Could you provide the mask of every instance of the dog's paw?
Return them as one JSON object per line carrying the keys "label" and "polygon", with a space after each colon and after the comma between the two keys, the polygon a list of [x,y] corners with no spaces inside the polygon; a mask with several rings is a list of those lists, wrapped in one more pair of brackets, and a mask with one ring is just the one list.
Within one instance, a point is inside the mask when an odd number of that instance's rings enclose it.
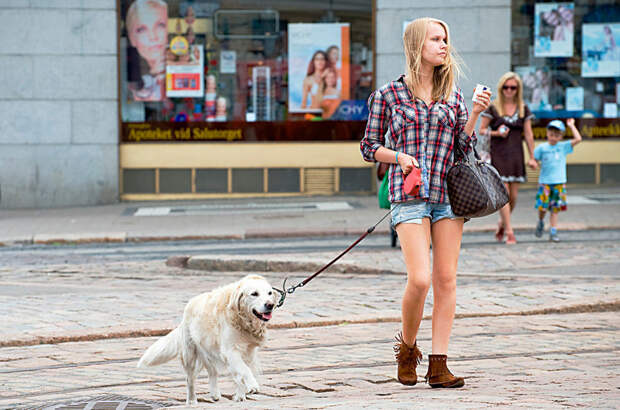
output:
{"label": "dog's paw", "polygon": [[215,401],[219,401],[221,398],[222,397],[220,392],[219,389],[216,391],[212,391],[210,394],[211,399]]}
{"label": "dog's paw", "polygon": [[246,393],[249,394],[257,393],[259,391],[260,387],[258,383],[254,380],[248,383],[246,389]]}
{"label": "dog's paw", "polygon": [[238,402],[247,400],[246,399],[246,394],[242,392],[238,391],[232,396],[233,401]]}
{"label": "dog's paw", "polygon": [[197,398],[192,398],[194,399],[187,399],[186,401],[186,405],[189,406],[193,406],[198,404]]}

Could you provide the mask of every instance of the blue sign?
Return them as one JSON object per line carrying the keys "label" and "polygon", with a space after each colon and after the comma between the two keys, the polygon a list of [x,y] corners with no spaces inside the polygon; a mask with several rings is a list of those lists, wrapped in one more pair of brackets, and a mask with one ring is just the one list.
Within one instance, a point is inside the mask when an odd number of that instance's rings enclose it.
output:
{"label": "blue sign", "polygon": [[357,120],[366,121],[368,117],[369,112],[366,104],[366,100],[343,100],[338,107],[334,113],[329,119],[334,120],[357,121]]}

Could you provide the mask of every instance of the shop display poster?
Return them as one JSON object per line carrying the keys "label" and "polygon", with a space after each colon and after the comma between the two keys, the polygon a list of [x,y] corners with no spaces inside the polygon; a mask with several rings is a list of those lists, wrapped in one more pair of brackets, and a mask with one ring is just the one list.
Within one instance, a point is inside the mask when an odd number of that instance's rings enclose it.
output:
{"label": "shop display poster", "polygon": [[573,53],[574,27],[574,3],[535,3],[534,26],[534,55],[537,57],[571,57]]}
{"label": "shop display poster", "polygon": [[584,87],[566,87],[566,110],[571,111],[580,111],[584,110]]}
{"label": "shop display poster", "polygon": [[368,117],[369,112],[366,100],[343,100],[340,104],[335,111],[330,117],[330,119],[338,120],[351,121],[366,121]]}
{"label": "shop display poster", "polygon": [[174,56],[170,53],[167,61],[166,70],[166,93],[167,97],[201,97],[204,95],[203,78],[203,61],[204,55],[202,45],[195,45],[190,47],[189,52],[182,56]]}
{"label": "shop display poster", "polygon": [[350,28],[348,23],[318,23],[314,24],[298,23],[288,25],[288,45],[289,63],[288,67],[289,113],[319,113],[326,117],[338,107],[341,101],[349,99],[350,91]]}
{"label": "shop display poster", "polygon": [[615,77],[620,76],[620,23],[605,23],[601,24],[582,24],[582,77]]}
{"label": "shop display poster", "polygon": [[604,104],[604,112],[603,114],[604,118],[617,118],[618,116],[618,105],[614,102],[609,102]]}
{"label": "shop display poster", "polygon": [[514,71],[522,77],[523,85],[523,97],[525,102],[532,111],[547,111],[551,110],[551,105],[549,101],[549,97],[551,81],[551,75],[549,71],[543,67],[527,66],[517,66]]}
{"label": "shop display poster", "polygon": [[162,101],[165,97],[165,72],[166,54],[168,50],[168,11],[165,3],[153,2],[133,2],[127,11],[127,15],[120,17],[124,19],[126,33],[129,44],[127,48],[126,64],[127,72],[127,97],[133,101]]}
{"label": "shop display poster", "polygon": [[232,50],[222,50],[220,53],[220,74],[236,74],[236,51]]}
{"label": "shop display poster", "polygon": [[212,17],[216,10],[221,7],[220,2],[213,0],[209,0],[211,1],[204,2],[186,1],[179,4],[180,15],[184,16],[201,17]]}

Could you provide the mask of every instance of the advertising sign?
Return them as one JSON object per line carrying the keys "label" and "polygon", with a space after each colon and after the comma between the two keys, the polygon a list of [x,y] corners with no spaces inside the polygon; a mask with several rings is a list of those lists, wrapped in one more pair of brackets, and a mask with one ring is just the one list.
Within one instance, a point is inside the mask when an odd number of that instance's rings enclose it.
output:
{"label": "advertising sign", "polygon": [[534,53],[536,57],[571,57],[573,53],[574,23],[574,3],[538,3],[535,5],[534,26]]}
{"label": "advertising sign", "polygon": [[369,113],[366,100],[343,100],[330,118],[334,120],[355,121],[366,121]]}
{"label": "advertising sign", "polygon": [[582,24],[582,77],[616,77],[620,76],[620,23],[606,23],[602,24]]}
{"label": "advertising sign", "polygon": [[289,82],[289,113],[333,113],[335,109],[343,99],[349,99],[350,89],[350,40],[348,23],[325,23],[307,24],[288,24]]}
{"label": "advertising sign", "polygon": [[236,51],[232,50],[222,50],[220,53],[220,73],[225,74],[236,74]]}
{"label": "advertising sign", "polygon": [[571,111],[580,111],[584,110],[584,87],[566,87],[566,110]]}
{"label": "advertising sign", "polygon": [[166,54],[168,50],[168,10],[166,2],[156,2],[134,1],[128,9],[125,18],[125,27],[130,45],[127,49],[127,97],[134,101],[162,101],[165,96],[165,87],[164,78],[165,74]]}
{"label": "advertising sign", "polygon": [[518,66],[513,70],[522,77],[523,85],[523,99],[532,111],[550,111],[552,108],[549,100],[549,96],[551,84],[551,75],[545,67],[525,66]]}
{"label": "advertising sign", "polygon": [[203,50],[201,45],[195,45],[190,48],[189,53],[178,59],[168,59],[166,69],[166,95],[169,97],[202,97],[204,94],[203,81]]}

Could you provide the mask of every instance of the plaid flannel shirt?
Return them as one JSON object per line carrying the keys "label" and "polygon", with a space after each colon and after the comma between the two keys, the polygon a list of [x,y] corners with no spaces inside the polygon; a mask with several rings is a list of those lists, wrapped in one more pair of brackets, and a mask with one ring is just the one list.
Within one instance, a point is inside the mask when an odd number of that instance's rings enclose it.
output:
{"label": "plaid flannel shirt", "polygon": [[453,162],[454,141],[458,140],[465,152],[476,143],[475,131],[471,136],[466,135],[464,128],[468,118],[468,111],[461,90],[455,87],[448,100],[433,102],[429,107],[420,99],[414,98],[404,81],[403,74],[396,81],[392,81],[374,92],[368,100],[369,112],[365,134],[359,146],[365,161],[376,162],[375,152],[381,146],[409,154],[417,159],[421,170],[422,182],[419,193],[413,197],[404,193],[404,179],[401,167],[397,164],[390,164],[389,173],[389,194],[390,202],[404,202],[416,199],[434,203],[448,203],[446,180],[447,173]]}

